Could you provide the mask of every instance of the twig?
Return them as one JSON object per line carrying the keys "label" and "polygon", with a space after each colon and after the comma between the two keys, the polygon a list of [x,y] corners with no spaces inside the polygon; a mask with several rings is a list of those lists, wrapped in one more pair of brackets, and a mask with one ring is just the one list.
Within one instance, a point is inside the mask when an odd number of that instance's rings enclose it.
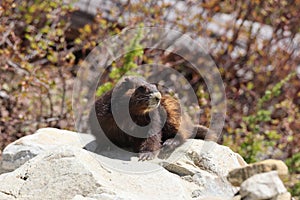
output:
{"label": "twig", "polygon": [[30,73],[26,70],[21,67],[16,63],[12,62],[14,61],[8,60],[7,59],[7,64],[15,69],[18,74],[23,75],[29,75]]}
{"label": "twig", "polygon": [[9,26],[9,28],[3,35],[3,37],[0,43],[0,47],[1,46],[5,43],[8,36],[9,36],[15,25],[14,21],[13,23],[12,21]]}

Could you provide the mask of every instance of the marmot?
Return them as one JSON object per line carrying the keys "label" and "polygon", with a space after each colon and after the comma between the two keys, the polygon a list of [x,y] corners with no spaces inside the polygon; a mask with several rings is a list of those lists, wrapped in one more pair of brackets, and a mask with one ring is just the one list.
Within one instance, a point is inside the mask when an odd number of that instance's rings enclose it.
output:
{"label": "marmot", "polygon": [[186,139],[194,137],[200,139],[204,139],[209,129],[203,126],[193,124],[187,114],[182,114],[179,101],[175,97],[158,90],[157,86],[149,83],[140,77],[128,76],[122,80],[119,84],[96,100],[89,117],[89,121],[92,134],[96,137],[97,144],[101,148],[109,146],[112,143],[120,148],[126,148],[136,153],[139,153],[139,160],[149,160],[154,158],[159,152],[161,148],[166,151],[172,150],[183,143]]}

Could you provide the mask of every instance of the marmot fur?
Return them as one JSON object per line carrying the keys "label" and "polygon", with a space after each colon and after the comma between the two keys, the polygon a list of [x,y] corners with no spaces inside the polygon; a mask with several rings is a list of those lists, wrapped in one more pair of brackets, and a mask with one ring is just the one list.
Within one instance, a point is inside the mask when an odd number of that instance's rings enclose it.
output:
{"label": "marmot fur", "polygon": [[91,111],[89,119],[92,134],[95,135],[99,148],[106,148],[111,143],[120,148],[125,148],[137,153],[139,153],[139,160],[146,160],[153,159],[159,152],[161,148],[166,151],[172,150],[183,143],[187,138],[193,138],[204,139],[209,129],[203,126],[193,124],[187,114],[182,114],[181,108],[178,99],[157,89],[156,85],[148,83],[144,79],[139,77],[130,76],[123,79],[119,84],[96,100],[94,106]]}

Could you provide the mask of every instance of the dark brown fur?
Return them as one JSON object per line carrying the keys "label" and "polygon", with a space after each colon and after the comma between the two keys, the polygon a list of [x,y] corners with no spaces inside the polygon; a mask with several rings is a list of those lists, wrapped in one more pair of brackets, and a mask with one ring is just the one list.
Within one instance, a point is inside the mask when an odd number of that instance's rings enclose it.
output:
{"label": "dark brown fur", "polygon": [[[156,86],[145,81],[144,79],[136,77],[126,77],[115,89],[108,92],[103,95],[95,102],[95,106],[90,115],[90,121],[92,134],[96,136],[97,141],[101,147],[108,147],[111,142],[121,148],[125,148],[140,154],[140,160],[153,159],[158,153],[161,148],[167,151],[172,150],[183,143],[186,139],[194,137],[193,132],[197,133],[195,138],[204,139],[208,130],[206,127],[199,125],[196,126],[192,124],[190,118],[185,114],[182,115],[180,105],[178,100],[170,95],[159,92]],[[140,132],[136,127],[125,127],[130,125],[130,120],[142,127],[149,126],[144,133]],[[115,108],[121,123],[117,125],[113,116],[113,110]],[[125,111],[121,110],[125,108],[128,110],[128,103],[126,106],[126,99],[129,104],[129,111],[131,119],[124,115]],[[124,128],[129,128],[131,133],[137,136],[142,136],[146,138],[137,137],[127,134]],[[113,107],[111,102],[114,102],[115,107]],[[166,119],[165,123],[163,125],[163,119]]]}

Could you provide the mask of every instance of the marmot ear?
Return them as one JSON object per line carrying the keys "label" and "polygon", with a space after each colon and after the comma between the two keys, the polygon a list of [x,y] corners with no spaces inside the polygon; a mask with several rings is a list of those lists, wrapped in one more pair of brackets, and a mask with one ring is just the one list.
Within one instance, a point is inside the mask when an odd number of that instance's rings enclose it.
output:
{"label": "marmot ear", "polygon": [[132,87],[132,82],[129,77],[125,77],[127,78],[124,78],[124,80],[122,84],[126,87],[124,87],[127,91],[127,89],[131,89]]}
{"label": "marmot ear", "polygon": [[135,90],[141,93],[145,93],[147,90],[145,86],[140,86]]}

